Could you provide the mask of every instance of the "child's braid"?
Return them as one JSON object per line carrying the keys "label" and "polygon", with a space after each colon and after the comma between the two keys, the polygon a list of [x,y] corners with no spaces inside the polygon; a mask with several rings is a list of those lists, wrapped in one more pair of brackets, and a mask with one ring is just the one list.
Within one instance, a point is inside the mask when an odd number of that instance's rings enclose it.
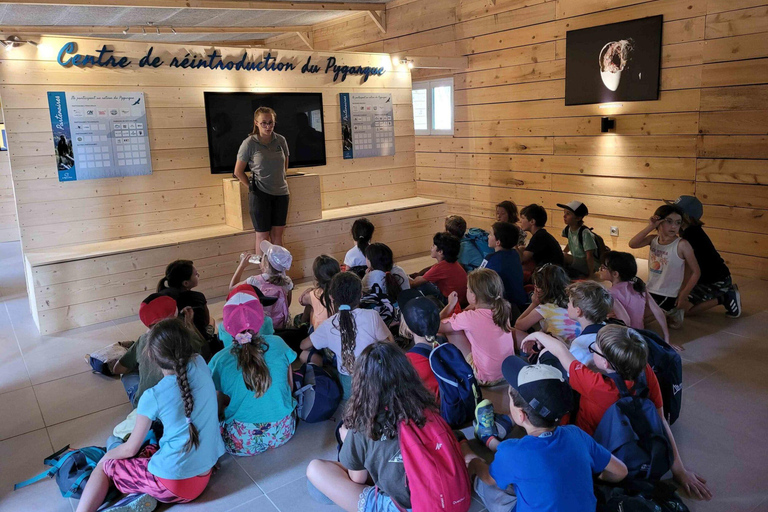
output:
{"label": "child's braid", "polygon": [[199,432],[191,420],[191,416],[194,406],[194,401],[187,374],[186,361],[178,361],[175,371],[177,378],[177,382],[179,386],[184,407],[184,412],[187,419],[189,434],[189,439],[183,448],[188,452],[193,448],[199,447]]}

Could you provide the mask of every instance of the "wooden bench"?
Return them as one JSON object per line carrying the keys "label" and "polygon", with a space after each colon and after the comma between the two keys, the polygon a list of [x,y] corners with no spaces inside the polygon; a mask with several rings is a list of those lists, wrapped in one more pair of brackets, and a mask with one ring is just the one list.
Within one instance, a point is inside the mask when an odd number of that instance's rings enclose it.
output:
{"label": "wooden bench", "polygon": [[[33,316],[41,333],[48,334],[137,314],[140,303],[149,294],[154,292],[167,264],[176,259],[192,259],[200,274],[199,290],[211,299],[226,295],[230,279],[237,265],[240,253],[253,250],[254,234],[231,226],[218,225],[206,227],[25,253],[27,286]],[[351,225],[355,218],[367,216],[376,227],[374,239],[389,245],[398,259],[422,254],[430,249],[433,234],[443,229],[447,208],[441,201],[417,197],[323,211],[320,219],[289,224],[284,241],[293,256],[293,265],[289,274],[294,280],[312,276],[312,263],[317,255],[325,253],[341,260],[353,244],[350,234]],[[254,266],[246,271],[247,276],[258,270]]]}

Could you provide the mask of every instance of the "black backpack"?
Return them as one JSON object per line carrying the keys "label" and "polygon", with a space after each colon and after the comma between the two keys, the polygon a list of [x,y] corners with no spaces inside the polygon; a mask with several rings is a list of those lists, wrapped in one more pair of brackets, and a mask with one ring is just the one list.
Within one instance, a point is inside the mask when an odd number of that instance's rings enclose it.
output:
{"label": "black backpack", "polygon": [[[579,227],[578,234],[578,240],[581,248],[584,249],[583,237],[584,230],[589,230],[592,234],[597,247],[595,251],[594,258],[596,263],[599,264],[603,263],[607,254],[610,250],[606,245],[603,238],[598,234],[594,232],[593,228],[583,225]],[[567,225],[563,230],[562,235],[563,237],[568,238],[568,232],[569,228]]]}
{"label": "black backpack", "polygon": [[626,480],[613,485],[602,482],[596,482],[594,491],[598,502],[597,507],[597,512],[690,512],[677,493],[675,485],[666,481],[651,482],[640,480]]}
{"label": "black backpack", "polygon": [[680,415],[682,400],[682,363],[680,355],[660,337],[655,332],[648,330],[637,330],[645,339],[648,350],[648,362],[657,377],[663,400],[664,413],[668,422],[671,426]]}

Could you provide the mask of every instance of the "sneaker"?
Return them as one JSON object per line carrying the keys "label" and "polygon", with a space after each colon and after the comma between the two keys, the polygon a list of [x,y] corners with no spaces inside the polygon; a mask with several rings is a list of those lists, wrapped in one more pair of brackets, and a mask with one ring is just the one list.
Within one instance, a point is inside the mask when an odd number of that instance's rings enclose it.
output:
{"label": "sneaker", "polygon": [[498,432],[498,439],[503,440],[509,435],[514,427],[514,424],[509,416],[502,414],[497,413],[494,415],[496,427]]}
{"label": "sneaker", "polygon": [[496,423],[493,409],[493,405],[490,400],[485,399],[476,406],[474,427],[475,437],[487,446],[488,441],[493,437],[498,437],[499,432]]}
{"label": "sneaker", "polygon": [[667,319],[668,327],[672,329],[681,329],[683,325],[684,317],[684,310],[675,308],[666,313]]}
{"label": "sneaker", "polygon": [[132,494],[121,499],[112,505],[100,511],[101,512],[151,512],[157,507],[157,503],[156,499],[146,494]]}
{"label": "sneaker", "polygon": [[724,297],[723,304],[726,309],[726,316],[730,318],[739,318],[742,312],[741,297],[737,284],[733,284]]}

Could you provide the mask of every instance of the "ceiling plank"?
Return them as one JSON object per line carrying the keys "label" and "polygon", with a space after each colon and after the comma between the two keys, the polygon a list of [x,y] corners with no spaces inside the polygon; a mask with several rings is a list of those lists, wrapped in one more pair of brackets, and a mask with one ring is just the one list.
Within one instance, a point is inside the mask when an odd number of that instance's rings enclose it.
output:
{"label": "ceiling plank", "polygon": [[140,34],[145,33],[149,36],[160,34],[187,34],[232,33],[240,34],[257,33],[283,33],[307,31],[311,26],[294,25],[277,26],[220,27],[212,26],[197,26],[185,27],[173,26],[172,30],[170,26],[149,25],[127,26],[82,26],[60,25],[40,25],[30,26],[0,26],[0,32],[7,34],[61,35],[75,35],[96,34],[100,35],[124,33],[133,34]]}
{"label": "ceiling plank", "polygon": [[360,3],[326,2],[257,1],[241,0],[0,0],[0,4],[47,5],[102,7],[170,8],[181,9],[187,8],[194,9],[263,10],[330,11],[368,11],[372,10],[383,11],[386,7],[386,3]]}

